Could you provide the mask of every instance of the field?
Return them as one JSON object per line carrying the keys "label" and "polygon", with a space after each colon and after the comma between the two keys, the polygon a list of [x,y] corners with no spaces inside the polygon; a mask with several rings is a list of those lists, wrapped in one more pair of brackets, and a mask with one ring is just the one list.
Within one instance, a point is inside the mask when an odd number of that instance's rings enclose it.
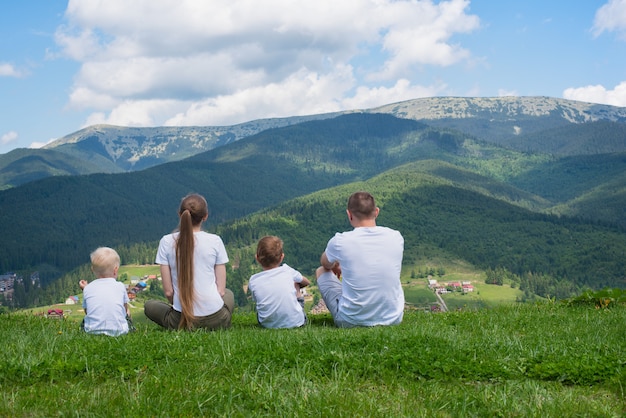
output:
{"label": "field", "polygon": [[626,308],[623,304],[608,309],[544,302],[540,304],[514,304],[488,309],[430,313],[409,310],[400,326],[351,329],[334,329],[328,315],[311,316],[311,323],[296,330],[266,330],[258,327],[253,313],[236,313],[231,330],[212,332],[166,332],[138,317],[138,332],[116,338],[86,335],[78,330],[79,318],[56,320],[24,313],[0,315],[0,337],[4,343],[4,358],[0,365],[0,416],[48,417],[53,416],[279,416],[458,417],[464,416],[618,417],[626,415]]}
{"label": "field", "polygon": [[[310,315],[310,324],[296,330],[265,330],[257,326],[254,312],[239,310],[234,314],[232,329],[215,332],[165,332],[144,317],[142,301],[132,302],[132,316],[138,331],[118,338],[86,335],[78,330],[83,314],[80,306],[55,306],[71,312],[61,321],[40,316],[48,307],[0,315],[0,337],[4,343],[4,360],[0,364],[0,416],[48,417],[53,416],[274,416],[463,417],[469,416],[618,417],[626,415],[626,306],[623,302],[600,309],[592,303],[574,306],[552,301],[522,304],[514,302],[521,292],[508,286],[487,285],[477,272],[453,272],[436,278],[440,284],[457,281],[473,283],[474,292],[464,294],[456,292],[443,295],[450,312],[429,314],[427,308],[438,301],[424,279],[402,278],[409,307],[400,326],[350,329],[335,329],[328,314]],[[124,266],[119,272],[129,279],[158,273],[157,266]]]}
{"label": "field", "polygon": [[124,265],[120,267],[118,273],[118,277],[125,276],[130,280],[133,278],[143,279],[144,276],[155,275],[160,275],[160,269],[158,265]]}

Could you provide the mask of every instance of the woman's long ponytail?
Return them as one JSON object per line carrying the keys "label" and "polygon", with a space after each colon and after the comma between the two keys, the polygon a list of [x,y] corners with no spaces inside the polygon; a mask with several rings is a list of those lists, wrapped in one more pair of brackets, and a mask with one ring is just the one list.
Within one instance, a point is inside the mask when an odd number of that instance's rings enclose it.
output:
{"label": "woman's long ponytail", "polygon": [[179,235],[176,244],[176,256],[179,298],[181,303],[182,311],[181,320],[179,324],[179,329],[192,329],[196,318],[194,314],[194,301],[195,297],[194,288],[194,251],[195,245],[194,228],[202,223],[208,216],[208,206],[205,199],[201,195],[195,194],[191,194],[182,199],[179,211],[180,220],[179,229]]}

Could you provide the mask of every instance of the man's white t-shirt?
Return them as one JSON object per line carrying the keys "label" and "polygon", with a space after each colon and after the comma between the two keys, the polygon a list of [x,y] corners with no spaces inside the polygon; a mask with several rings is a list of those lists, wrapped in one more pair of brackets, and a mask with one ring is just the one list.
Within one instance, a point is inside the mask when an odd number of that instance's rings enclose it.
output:
{"label": "man's white t-shirt", "polygon": [[305,318],[303,310],[296,297],[296,291],[294,283],[302,283],[303,275],[286,264],[284,264],[278,267],[260,272],[251,276],[248,287],[256,304],[257,314],[259,322],[263,327],[270,328],[292,328],[302,326],[305,322]]}
{"label": "man's white t-shirt", "polygon": [[129,302],[128,296],[125,285],[114,278],[100,278],[89,283],[83,290],[83,307],[86,311],[86,315],[84,319],[84,329],[87,333],[96,334],[105,334],[111,336],[116,336],[127,333],[129,330],[126,318],[126,310],[124,305]]}
{"label": "man's white t-shirt", "polygon": [[[194,247],[194,293],[195,297],[194,304],[194,315],[198,317],[208,316],[218,311],[224,306],[224,302],[218,291],[215,275],[214,265],[225,264],[229,261],[225,247],[221,238],[217,235],[200,231],[194,233],[195,242]],[[173,299],[173,309],[182,312],[182,307],[180,302],[178,286],[176,252],[176,240],[179,234],[177,232],[163,236],[160,241],[155,263],[162,265],[168,265],[170,268],[174,292]]]}
{"label": "man's white t-shirt", "polygon": [[329,262],[339,261],[342,272],[342,294],[338,307],[338,319],[353,325],[366,326],[399,324],[402,320],[404,308],[404,294],[401,286],[400,277],[404,246],[404,240],[400,232],[386,227],[377,226],[373,227],[358,227],[351,231],[336,234],[328,243],[325,252]]}

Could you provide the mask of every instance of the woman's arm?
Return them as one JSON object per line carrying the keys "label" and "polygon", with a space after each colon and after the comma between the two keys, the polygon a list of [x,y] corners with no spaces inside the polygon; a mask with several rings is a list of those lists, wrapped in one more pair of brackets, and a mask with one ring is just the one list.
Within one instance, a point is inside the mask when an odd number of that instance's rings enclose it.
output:
{"label": "woman's arm", "polygon": [[220,296],[224,296],[226,288],[226,269],[225,264],[218,264],[214,266],[215,277],[217,288]]}
{"label": "woman's arm", "polygon": [[174,303],[173,302],[173,298],[174,292],[171,274],[170,267],[169,265],[160,265],[160,269],[164,293],[170,304]]}

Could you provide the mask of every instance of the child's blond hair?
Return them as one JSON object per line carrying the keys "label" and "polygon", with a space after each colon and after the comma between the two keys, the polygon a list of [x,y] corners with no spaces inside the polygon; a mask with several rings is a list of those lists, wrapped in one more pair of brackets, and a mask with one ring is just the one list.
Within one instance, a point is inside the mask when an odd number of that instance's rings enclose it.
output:
{"label": "child's blond hair", "polygon": [[120,264],[120,258],[118,254],[114,249],[107,247],[99,247],[91,253],[90,257],[92,270],[98,278],[113,277],[116,268],[119,268]]}

